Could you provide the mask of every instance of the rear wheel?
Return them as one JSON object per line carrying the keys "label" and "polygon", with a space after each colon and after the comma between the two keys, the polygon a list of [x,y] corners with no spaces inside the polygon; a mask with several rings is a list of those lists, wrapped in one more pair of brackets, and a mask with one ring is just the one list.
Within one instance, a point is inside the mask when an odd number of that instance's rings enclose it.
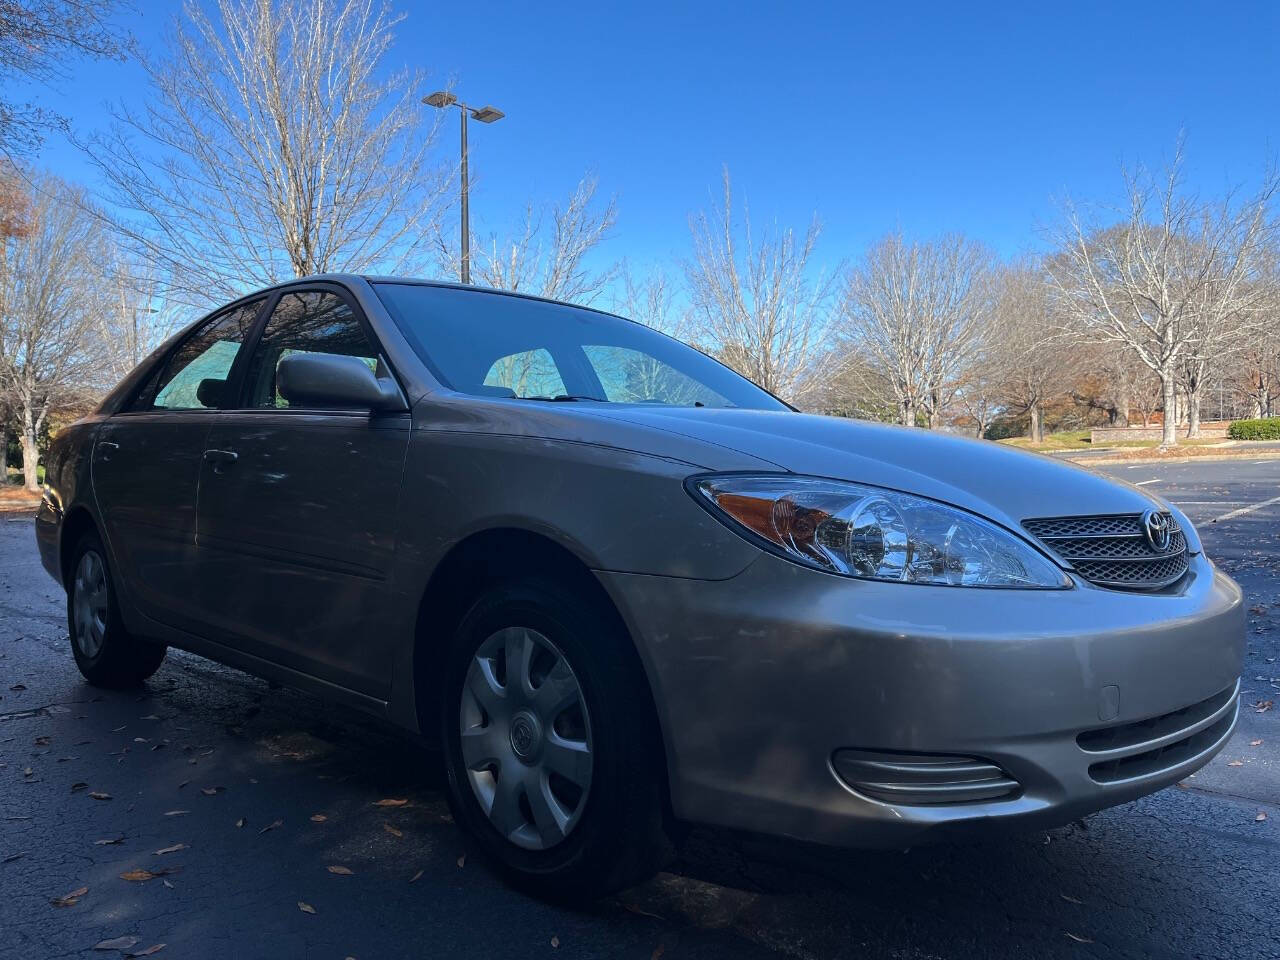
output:
{"label": "rear wheel", "polygon": [[95,533],[87,533],[76,545],[72,560],[72,576],[67,589],[68,627],[73,655],[80,672],[91,684],[107,687],[122,687],[136,685],[155,673],[165,656],[166,647],[133,637],[124,628],[103,545]]}
{"label": "rear wheel", "polygon": [[667,848],[661,827],[661,754],[638,665],[612,619],[552,583],[529,581],[496,586],[480,598],[461,622],[449,651],[441,718],[448,770],[449,797],[457,821],[511,882],[537,895],[555,899],[589,899],[647,879],[659,866]]}

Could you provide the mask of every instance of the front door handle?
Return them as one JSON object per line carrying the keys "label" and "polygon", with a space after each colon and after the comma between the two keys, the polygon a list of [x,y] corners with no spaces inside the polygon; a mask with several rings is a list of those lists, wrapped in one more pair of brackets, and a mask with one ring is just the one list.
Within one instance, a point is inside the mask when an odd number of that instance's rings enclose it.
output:
{"label": "front door handle", "polygon": [[203,455],[205,460],[208,461],[214,465],[215,472],[222,466],[232,464],[237,461],[238,455],[235,451],[215,449],[206,449]]}
{"label": "front door handle", "polygon": [[103,441],[97,443],[97,448],[100,452],[98,458],[104,461],[110,460],[112,452],[119,450],[119,444],[111,441]]}

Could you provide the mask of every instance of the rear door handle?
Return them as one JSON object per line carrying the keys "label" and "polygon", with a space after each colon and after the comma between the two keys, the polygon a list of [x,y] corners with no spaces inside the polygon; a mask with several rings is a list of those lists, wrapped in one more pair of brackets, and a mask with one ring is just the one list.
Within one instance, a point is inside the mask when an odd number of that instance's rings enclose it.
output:
{"label": "rear door handle", "polygon": [[205,460],[214,464],[215,466],[234,463],[238,459],[238,455],[235,451],[214,449],[206,449],[203,455]]}

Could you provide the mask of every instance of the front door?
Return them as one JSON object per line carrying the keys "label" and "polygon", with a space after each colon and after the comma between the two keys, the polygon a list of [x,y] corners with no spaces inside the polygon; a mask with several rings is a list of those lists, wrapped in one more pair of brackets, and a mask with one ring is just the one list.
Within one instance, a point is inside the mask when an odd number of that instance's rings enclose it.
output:
{"label": "front door", "polygon": [[206,438],[216,417],[222,388],[263,303],[261,299],[218,313],[179,343],[159,365],[127,409],[110,418],[97,432],[92,463],[93,484],[109,547],[132,606],[147,617],[188,630],[196,624],[188,600],[194,568],[197,486]]}
{"label": "front door", "polygon": [[356,356],[375,366],[384,360],[352,301],[341,290],[325,287],[281,294],[248,361],[239,405],[222,413],[206,438],[198,505],[199,605],[214,637],[249,653],[373,697],[387,698],[394,649],[406,638],[391,636],[386,624],[402,471],[409,437],[409,415],[292,407],[276,390],[276,368],[283,357],[298,350]]}

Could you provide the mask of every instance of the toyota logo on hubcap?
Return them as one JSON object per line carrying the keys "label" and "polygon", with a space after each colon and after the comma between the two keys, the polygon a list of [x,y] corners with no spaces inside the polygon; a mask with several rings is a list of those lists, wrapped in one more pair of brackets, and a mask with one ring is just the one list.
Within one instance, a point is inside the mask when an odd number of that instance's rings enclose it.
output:
{"label": "toyota logo on hubcap", "polygon": [[1143,516],[1143,527],[1146,538],[1152,549],[1158,553],[1164,553],[1169,550],[1172,539],[1172,523],[1171,518],[1168,514],[1149,509]]}

